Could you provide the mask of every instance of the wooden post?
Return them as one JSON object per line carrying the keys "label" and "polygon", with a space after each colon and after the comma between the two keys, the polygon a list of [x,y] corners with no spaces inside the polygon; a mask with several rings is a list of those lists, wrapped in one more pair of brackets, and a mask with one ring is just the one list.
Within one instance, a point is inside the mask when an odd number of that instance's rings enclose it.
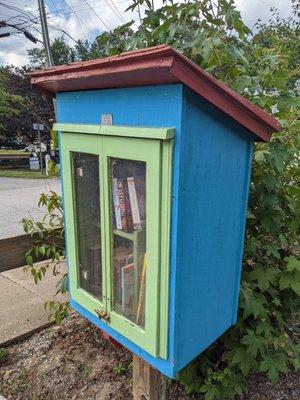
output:
{"label": "wooden post", "polygon": [[133,355],[133,400],[166,400],[166,378],[158,371],[137,356]]}

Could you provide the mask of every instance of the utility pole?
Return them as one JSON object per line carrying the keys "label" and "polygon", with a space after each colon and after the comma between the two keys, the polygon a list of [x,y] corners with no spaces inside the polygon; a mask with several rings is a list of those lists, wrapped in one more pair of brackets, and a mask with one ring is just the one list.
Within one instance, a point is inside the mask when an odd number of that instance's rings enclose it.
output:
{"label": "utility pole", "polygon": [[49,36],[47,23],[45,11],[44,0],[38,0],[40,18],[42,31],[44,45],[46,56],[47,62],[49,67],[53,67],[54,65],[51,50]]}

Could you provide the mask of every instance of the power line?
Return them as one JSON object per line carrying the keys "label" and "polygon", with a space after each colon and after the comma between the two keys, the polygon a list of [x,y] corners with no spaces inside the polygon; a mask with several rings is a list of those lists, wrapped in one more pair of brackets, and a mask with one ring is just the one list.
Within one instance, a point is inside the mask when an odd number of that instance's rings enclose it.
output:
{"label": "power line", "polygon": [[[56,10],[58,11],[52,12],[53,13],[68,14],[75,11],[80,12],[89,10],[90,8],[85,7],[85,5],[83,4],[79,4],[79,5],[67,8],[61,8]],[[96,1],[91,5],[95,8],[107,7],[106,6],[106,4],[104,4],[105,0],[99,0],[101,1]],[[124,3],[128,3],[128,0],[121,0],[121,1],[109,3],[112,5],[120,4]],[[71,8],[71,12],[70,10]]]}
{"label": "power line", "polygon": [[[89,35],[89,29],[88,27],[81,19],[74,8],[73,3],[72,5],[71,0],[69,0],[72,6],[72,7],[68,4],[66,0],[63,0],[64,2],[68,7],[71,11],[72,13],[73,11],[76,16],[79,22],[83,24],[87,30],[87,31]],[[84,37],[85,35],[83,31],[82,27],[80,24],[80,28],[83,34]]]}
{"label": "power line", "polygon": [[[52,29],[59,30],[69,37],[70,38],[76,43],[78,44],[78,41],[73,38],[68,32],[63,29],[62,29],[57,26],[56,27],[52,25],[48,24]],[[51,0],[51,2],[52,4],[55,9],[56,11],[57,9],[57,8],[53,0]],[[63,24],[65,24],[65,22],[59,13],[58,15]],[[82,29],[82,31],[84,37],[84,33]]]}
{"label": "power line", "polygon": [[[38,40],[28,31],[24,28],[18,26],[14,24],[7,23],[6,21],[0,21],[0,28],[3,27],[10,27],[15,29],[24,34],[26,38],[30,40],[31,42],[36,43]],[[7,32],[8,36],[10,35],[10,32]]]}
{"label": "power line", "polygon": [[117,13],[118,11],[117,9],[117,12],[115,11],[107,0],[105,0],[106,3],[113,12],[122,23],[124,23],[122,22],[126,23],[123,17],[121,16]]}
{"label": "power line", "polygon": [[120,16],[124,23],[126,23],[126,22],[119,10],[117,6],[115,5],[118,4],[113,1],[115,0],[111,0],[113,5],[117,12]]}
{"label": "power line", "polygon": [[37,17],[37,16],[29,12],[27,12],[17,7],[12,6],[4,3],[0,2],[0,6],[1,5],[9,9],[20,12],[20,13],[25,15],[27,18],[34,16],[36,19]]}
{"label": "power line", "polygon": [[[53,0],[51,0],[51,2],[55,10],[57,11],[57,8]],[[63,19],[59,13],[58,15],[63,24],[65,23]]]}
{"label": "power line", "polygon": [[99,16],[91,6],[87,0],[84,0],[84,1],[89,7],[95,15],[108,30],[111,31],[111,30],[106,24]]}
{"label": "power line", "polygon": [[57,31],[60,31],[66,35],[71,39],[77,44],[78,44],[78,41],[74,38],[66,31],[58,27],[48,23],[48,26],[53,29]]}
{"label": "power line", "polygon": [[[31,27],[33,23],[34,24],[38,23],[39,19],[38,17],[33,14],[29,12],[25,12],[17,7],[13,7],[10,5],[6,5],[1,2],[0,3],[1,5],[5,5],[8,9],[11,9],[15,11],[22,12],[22,14],[19,14],[15,16],[10,16],[10,17],[6,22],[12,19],[16,18],[23,19],[23,21],[14,25],[21,25],[24,27]],[[73,38],[67,31],[58,27],[52,26],[53,29],[58,30],[59,30],[70,38],[77,43],[79,42]],[[56,7],[53,1],[51,0],[54,7],[55,9]],[[6,15],[9,17],[9,15],[5,14]],[[25,17],[26,18],[28,19],[26,21]],[[60,17],[62,20],[64,22],[62,18]],[[83,34],[85,36],[84,31]],[[30,25],[27,24],[31,23],[30,24]],[[65,3],[68,5],[66,2]]]}

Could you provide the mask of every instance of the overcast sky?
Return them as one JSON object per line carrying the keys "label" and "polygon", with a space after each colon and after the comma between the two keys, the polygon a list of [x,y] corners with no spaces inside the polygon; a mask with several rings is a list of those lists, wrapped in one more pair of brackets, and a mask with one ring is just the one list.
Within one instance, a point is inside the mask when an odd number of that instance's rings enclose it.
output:
{"label": "overcast sky", "polygon": [[[112,29],[119,25],[132,19],[137,20],[138,16],[129,12],[125,13],[125,9],[132,3],[130,0],[45,0],[51,40],[62,35],[61,31],[56,28],[62,29],[69,33],[74,39],[87,39],[91,41],[100,33],[104,30]],[[17,16],[25,20],[36,17],[36,23],[28,29],[32,34],[41,40],[40,27],[38,20],[38,0],[0,0],[0,21],[3,20],[13,23],[18,22],[18,18],[10,19]],[[238,8],[241,12],[245,22],[251,28],[257,19],[268,20],[270,6],[276,6],[279,10],[281,16],[285,17],[290,14],[291,6],[291,0],[235,0]],[[25,65],[28,61],[27,50],[32,47],[36,46],[27,39],[21,34],[15,34],[9,37],[0,38],[0,65],[12,64],[17,65]],[[156,7],[159,7],[162,2],[161,0],[154,0]],[[74,45],[74,41],[70,38],[66,37],[67,42],[71,45]],[[19,7],[25,14],[11,8]],[[5,32],[8,28],[1,28],[1,33]],[[29,14],[33,15],[31,18]]]}

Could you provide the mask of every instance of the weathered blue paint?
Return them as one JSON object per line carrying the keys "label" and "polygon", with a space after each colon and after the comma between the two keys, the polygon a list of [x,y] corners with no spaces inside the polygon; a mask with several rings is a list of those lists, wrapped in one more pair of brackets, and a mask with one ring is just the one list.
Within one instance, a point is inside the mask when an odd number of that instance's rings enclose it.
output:
{"label": "weathered blue paint", "polygon": [[174,235],[178,237],[177,248],[177,272],[176,291],[178,298],[175,326],[175,351],[176,369],[180,370],[184,366],[215,340],[228,328],[232,325],[236,312],[236,306],[241,265],[242,239],[244,235],[245,205],[247,201],[248,183],[250,165],[249,160],[253,138],[246,130],[187,88],[184,91],[185,112],[183,119],[182,139],[180,149],[181,160],[180,164],[178,221]]}
{"label": "weathered blue paint", "polygon": [[[179,164],[182,117],[183,95],[183,85],[177,84],[122,89],[100,90],[81,92],[57,93],[57,107],[58,123],[91,123],[100,124],[101,114],[113,114],[113,124],[156,127],[175,126],[176,136],[174,142],[172,192],[178,194],[179,174]],[[171,235],[170,242],[170,275],[169,308],[168,360],[156,359],[138,347],[121,335],[114,332],[89,312],[73,301],[71,301],[72,307],[133,352],[144,359],[171,379],[175,375],[174,342],[175,308],[176,255],[177,239],[175,235]],[[178,197],[172,195],[172,212],[171,219],[172,231],[177,225]]]}
{"label": "weathered blue paint", "polygon": [[77,123],[100,124],[101,114],[113,114],[113,124],[120,125],[162,127],[175,126],[175,141],[173,159],[171,227],[170,250],[170,270],[168,360],[153,357],[126,338],[113,330],[78,304],[71,300],[72,307],[127,348],[151,364],[166,375],[172,377],[235,322],[237,309],[247,198],[251,165],[251,152],[253,136],[233,120],[181,84],[165,85],[64,93],[57,94],[58,123]]}

